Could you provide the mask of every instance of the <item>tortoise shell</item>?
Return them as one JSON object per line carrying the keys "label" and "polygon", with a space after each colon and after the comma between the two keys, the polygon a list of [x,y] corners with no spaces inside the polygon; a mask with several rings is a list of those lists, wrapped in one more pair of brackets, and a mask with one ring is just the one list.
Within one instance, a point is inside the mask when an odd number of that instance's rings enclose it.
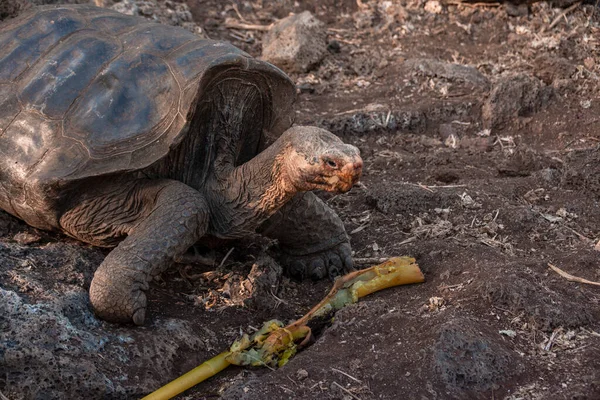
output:
{"label": "tortoise shell", "polygon": [[[0,206],[31,224],[43,228],[56,226],[55,218],[46,216],[57,208],[62,189],[71,183],[95,177],[138,171],[156,164],[182,146],[193,146],[194,172],[185,171],[170,177],[180,179],[191,174],[206,176],[219,148],[215,144],[226,135],[239,135],[227,141],[235,147],[235,163],[245,162],[292,124],[295,93],[294,85],[284,73],[270,64],[255,59],[228,43],[203,39],[181,28],[166,26],[106,9],[83,5],[37,7],[0,25]],[[233,133],[212,121],[238,112],[244,131]]]}

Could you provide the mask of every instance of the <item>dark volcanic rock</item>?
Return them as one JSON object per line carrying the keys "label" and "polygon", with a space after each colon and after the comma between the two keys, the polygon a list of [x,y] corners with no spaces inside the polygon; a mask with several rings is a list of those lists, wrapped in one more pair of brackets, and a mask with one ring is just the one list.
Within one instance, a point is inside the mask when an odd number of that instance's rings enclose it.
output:
{"label": "dark volcanic rock", "polygon": [[524,74],[517,74],[502,77],[496,82],[488,98],[482,108],[482,117],[485,127],[491,129],[501,129],[510,125],[517,117],[530,115],[541,110],[548,105],[553,96],[553,90],[550,86],[545,86],[541,81],[534,77]]}
{"label": "dark volcanic rock", "polygon": [[490,390],[496,384],[505,381],[519,371],[520,367],[516,359],[517,354],[506,347],[499,345],[499,341],[488,340],[489,335],[482,335],[479,329],[484,329],[475,321],[458,319],[446,323],[441,326],[439,332],[439,338],[436,343],[434,349],[433,361],[436,369],[448,386],[459,389],[468,389],[480,391]]}

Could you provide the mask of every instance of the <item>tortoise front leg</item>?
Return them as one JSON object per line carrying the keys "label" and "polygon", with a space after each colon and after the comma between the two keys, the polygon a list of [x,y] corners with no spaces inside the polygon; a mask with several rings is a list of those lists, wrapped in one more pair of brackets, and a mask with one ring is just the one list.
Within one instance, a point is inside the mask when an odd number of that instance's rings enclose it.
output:
{"label": "tortoise front leg", "polygon": [[[179,181],[149,181],[144,185],[136,183],[126,190],[110,190],[108,195],[94,197],[62,217],[61,222],[64,228],[76,237],[89,236],[91,232],[123,231],[128,235],[105,259],[96,271],[90,287],[90,299],[96,313],[100,318],[114,322],[132,322],[141,326],[145,320],[146,300],[145,292],[149,287],[149,282],[151,278],[167,269],[172,263],[174,258],[180,256],[206,232],[208,225],[208,208],[202,194],[180,182]],[[72,232],[88,214],[88,223],[97,227],[81,232]],[[113,213],[105,219],[89,213],[94,210],[99,211],[109,210]],[[115,204],[124,206],[116,210]]]}
{"label": "tortoise front leg", "polygon": [[349,239],[342,221],[333,210],[312,192],[303,192],[298,194],[271,217],[259,228],[258,232],[268,237],[278,239],[282,252],[281,261],[292,276],[302,279],[304,278],[321,279],[327,276],[333,278],[349,271],[353,270],[353,264]]}

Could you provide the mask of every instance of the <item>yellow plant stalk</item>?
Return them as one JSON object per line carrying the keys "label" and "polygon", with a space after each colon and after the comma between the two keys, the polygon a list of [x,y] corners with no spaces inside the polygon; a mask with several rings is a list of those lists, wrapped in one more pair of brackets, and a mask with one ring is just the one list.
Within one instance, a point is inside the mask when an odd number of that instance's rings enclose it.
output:
{"label": "yellow plant stalk", "polygon": [[414,259],[410,257],[397,257],[375,266],[350,273],[337,279],[328,295],[302,318],[287,326],[276,320],[267,321],[261,329],[251,336],[245,335],[231,346],[230,350],[222,353],[199,366],[147,396],[141,400],[166,400],[213,376],[231,364],[242,365],[282,367],[295,354],[298,345],[302,346],[310,338],[311,330],[308,325],[310,321],[328,316],[347,305],[356,302],[360,298],[380,290],[395,286],[423,282],[424,277]]}
{"label": "yellow plant stalk", "polygon": [[205,380],[215,375],[230,365],[226,358],[230,353],[228,350],[211,359],[206,361],[202,364],[164,386],[144,397],[143,400],[156,400],[169,399]]}

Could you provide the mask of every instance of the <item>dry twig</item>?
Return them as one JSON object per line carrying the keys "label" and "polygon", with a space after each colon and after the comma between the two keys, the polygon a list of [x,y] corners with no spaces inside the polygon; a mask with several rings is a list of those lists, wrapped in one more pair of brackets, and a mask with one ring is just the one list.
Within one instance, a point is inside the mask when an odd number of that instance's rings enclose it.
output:
{"label": "dry twig", "polygon": [[359,397],[355,395],[347,389],[345,388],[339,384],[337,382],[333,381],[334,382],[332,383],[344,392],[353,398],[357,400],[361,400],[360,399]]}
{"label": "dry twig", "polygon": [[337,372],[351,379],[360,384],[362,384],[362,381],[336,368],[331,367],[332,371]]}
{"label": "dry twig", "polygon": [[574,276],[564,271],[550,263],[548,263],[548,266],[557,273],[569,281],[587,284],[593,285],[600,286],[600,282],[589,281],[589,280],[582,278]]}
{"label": "dry twig", "polygon": [[424,190],[428,191],[432,193],[436,192],[432,189],[447,189],[460,188],[467,187],[467,185],[426,185],[419,183],[403,182],[403,184],[405,184],[418,187]]}
{"label": "dry twig", "polygon": [[232,4],[232,8],[236,13],[239,18],[243,23],[247,23],[248,22],[241,14],[238,8],[237,4],[233,3]]}
{"label": "dry twig", "polygon": [[267,25],[250,24],[244,23],[239,22],[234,20],[228,19],[225,23],[225,27],[228,28],[233,29],[252,30],[265,31],[269,31],[273,24]]}
{"label": "dry twig", "polygon": [[422,184],[418,183],[417,186],[425,190],[430,192],[431,193],[435,193],[434,190],[433,190],[426,186]]}
{"label": "dry twig", "polygon": [[544,346],[544,350],[547,351],[551,351],[549,350],[553,347],[552,346],[557,334],[561,331],[562,331],[562,327],[561,327],[554,330],[546,345]]}
{"label": "dry twig", "polygon": [[460,1],[448,1],[443,4],[450,5],[452,5],[463,6],[471,8],[486,7],[498,7],[502,4],[498,2],[494,2],[486,3],[488,2],[468,3]]}
{"label": "dry twig", "polygon": [[413,236],[409,238],[404,240],[404,241],[398,243],[398,245],[402,245],[407,244],[413,242],[417,240],[417,236]]}
{"label": "dry twig", "polygon": [[354,258],[353,260],[355,265],[369,265],[381,263],[386,261],[389,257],[383,258],[379,258],[376,257],[372,258]]}
{"label": "dry twig", "polygon": [[370,225],[370,221],[367,222],[362,224],[350,232],[350,235],[352,235],[357,233],[363,230],[369,225]]}
{"label": "dry twig", "polygon": [[236,247],[232,247],[226,254],[217,268],[218,269],[219,269],[223,266],[225,262],[231,254],[235,248]]}
{"label": "dry twig", "polygon": [[[548,29],[549,30],[553,29],[564,17],[577,8],[582,4],[582,1],[579,1],[566,9],[553,20],[549,26]],[[546,30],[542,29],[542,33]]]}

